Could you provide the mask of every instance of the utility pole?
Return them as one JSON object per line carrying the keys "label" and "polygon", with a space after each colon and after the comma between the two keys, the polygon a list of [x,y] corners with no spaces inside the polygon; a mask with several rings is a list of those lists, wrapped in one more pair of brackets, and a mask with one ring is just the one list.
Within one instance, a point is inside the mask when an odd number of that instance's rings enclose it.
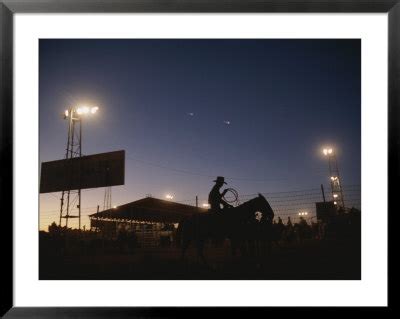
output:
{"label": "utility pole", "polygon": [[321,184],[321,189],[323,200],[323,202],[326,202],[324,190],[323,184]]}

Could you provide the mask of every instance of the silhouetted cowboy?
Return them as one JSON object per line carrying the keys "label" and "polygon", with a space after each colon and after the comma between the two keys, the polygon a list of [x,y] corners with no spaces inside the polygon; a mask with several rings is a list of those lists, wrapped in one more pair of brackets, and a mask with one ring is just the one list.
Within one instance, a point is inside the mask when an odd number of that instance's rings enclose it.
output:
{"label": "silhouetted cowboy", "polygon": [[223,196],[226,194],[227,190],[226,188],[221,194],[220,191],[221,187],[225,184],[228,184],[224,181],[224,177],[220,176],[218,176],[216,180],[213,181],[217,184],[215,184],[209,194],[208,201],[211,211],[215,212],[219,212],[221,209],[221,205],[225,208],[231,207],[233,206],[227,203],[227,202],[223,200]]}

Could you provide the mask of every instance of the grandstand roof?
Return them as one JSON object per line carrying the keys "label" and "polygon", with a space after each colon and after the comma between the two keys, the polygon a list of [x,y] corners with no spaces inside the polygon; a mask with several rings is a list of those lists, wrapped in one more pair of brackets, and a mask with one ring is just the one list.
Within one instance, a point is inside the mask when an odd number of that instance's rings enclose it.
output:
{"label": "grandstand roof", "polygon": [[176,223],[180,222],[184,218],[196,213],[207,213],[208,209],[199,208],[189,205],[169,201],[150,197],[142,199],[113,208],[89,215],[90,218],[110,219],[131,220],[153,222]]}

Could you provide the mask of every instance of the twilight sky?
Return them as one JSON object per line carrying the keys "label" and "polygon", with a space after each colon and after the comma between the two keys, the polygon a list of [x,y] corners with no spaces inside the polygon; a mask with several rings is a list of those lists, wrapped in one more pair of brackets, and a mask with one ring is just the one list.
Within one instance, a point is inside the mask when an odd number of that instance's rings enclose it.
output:
{"label": "twilight sky", "polygon": [[[163,199],[167,193],[173,194],[176,200],[193,204],[196,194],[204,203],[217,175],[225,176],[229,186],[238,190],[240,194],[269,193],[316,189],[323,183],[329,192],[328,165],[321,152],[322,145],[333,145],[337,151],[343,185],[361,185],[361,40],[85,40],[54,40],[42,39],[39,44],[40,136],[40,162],[64,158],[68,124],[62,117],[63,111],[69,107],[84,104],[99,106],[99,113],[83,122],[83,155],[126,149],[126,182],[124,186],[113,187],[113,205],[123,204],[144,197],[147,193]],[[45,229],[58,215],[60,193],[40,195],[41,228]],[[83,191],[82,206],[84,216],[95,211],[97,205],[103,206],[104,188]]]}

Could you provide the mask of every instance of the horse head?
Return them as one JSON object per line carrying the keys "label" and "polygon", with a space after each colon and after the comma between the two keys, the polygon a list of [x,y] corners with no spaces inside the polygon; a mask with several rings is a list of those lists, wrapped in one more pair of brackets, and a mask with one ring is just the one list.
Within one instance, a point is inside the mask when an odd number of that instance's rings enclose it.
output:
{"label": "horse head", "polygon": [[265,222],[272,223],[274,217],[274,213],[269,203],[264,196],[260,193],[258,193],[258,197],[255,198],[253,206],[256,210],[255,214],[256,214],[255,218],[262,222]]}
{"label": "horse head", "polygon": [[270,205],[266,199],[263,195],[259,193],[258,196],[244,203],[238,207],[241,214],[240,214],[243,219],[250,220],[256,220],[264,222],[272,222],[274,217],[274,213]]}

